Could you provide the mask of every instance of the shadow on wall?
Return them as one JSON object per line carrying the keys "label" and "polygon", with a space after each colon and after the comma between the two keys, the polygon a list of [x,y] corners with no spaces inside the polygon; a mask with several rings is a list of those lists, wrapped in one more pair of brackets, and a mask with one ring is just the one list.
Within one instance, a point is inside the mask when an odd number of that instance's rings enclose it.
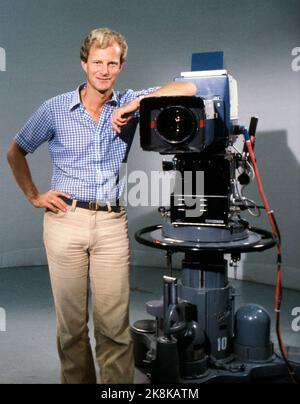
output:
{"label": "shadow on wall", "polygon": [[[299,243],[300,227],[300,169],[299,164],[287,143],[287,135],[285,131],[275,131],[273,132],[258,132],[256,141],[255,152],[265,193],[270,207],[274,212],[282,237],[283,267],[283,286],[291,288],[300,288],[300,247]],[[258,282],[274,284],[276,273],[276,250],[272,249],[261,253],[246,254],[243,277],[242,278]],[[249,215],[247,217],[252,225],[270,230],[270,225],[265,211],[262,211],[262,216],[256,219]],[[256,183],[253,182],[246,190],[245,194],[259,204],[261,204],[261,200],[257,190]]]}

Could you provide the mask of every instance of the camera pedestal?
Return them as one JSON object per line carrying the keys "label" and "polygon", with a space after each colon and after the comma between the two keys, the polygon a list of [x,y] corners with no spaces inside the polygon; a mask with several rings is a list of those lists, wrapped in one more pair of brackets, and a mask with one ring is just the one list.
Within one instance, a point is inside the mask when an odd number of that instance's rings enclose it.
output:
{"label": "camera pedestal", "polygon": [[[273,247],[276,242],[272,233],[259,229],[248,230],[248,236],[232,242],[217,241],[201,242],[189,242],[164,236],[164,225],[158,225],[145,228],[136,233],[136,240],[145,245],[165,250],[169,259],[174,252],[185,252],[185,257],[182,263],[182,275],[180,281],[170,275],[164,278],[164,295],[161,301],[151,301],[146,304],[147,312],[154,316],[156,320],[144,320],[136,322],[132,328],[132,335],[134,340],[136,365],[143,371],[151,374],[151,382],[169,383],[167,382],[196,383],[229,382],[229,383],[265,380],[289,380],[285,362],[274,354],[273,344],[270,340],[270,317],[263,307],[254,304],[243,306],[235,313],[234,305],[235,291],[228,281],[227,272],[227,262],[224,258],[224,254],[231,254],[233,259],[237,259],[240,253],[245,252],[261,251]],[[299,360],[300,352],[293,350],[293,357]],[[300,366],[295,367],[296,371],[300,373]]]}

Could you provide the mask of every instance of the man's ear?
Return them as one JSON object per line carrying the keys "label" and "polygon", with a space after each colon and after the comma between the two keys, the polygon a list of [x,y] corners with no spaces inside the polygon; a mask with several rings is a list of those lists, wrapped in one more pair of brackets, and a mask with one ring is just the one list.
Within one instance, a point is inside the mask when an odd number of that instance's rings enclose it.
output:
{"label": "man's ear", "polygon": [[81,64],[82,68],[86,74],[87,72],[87,63],[81,60]]}

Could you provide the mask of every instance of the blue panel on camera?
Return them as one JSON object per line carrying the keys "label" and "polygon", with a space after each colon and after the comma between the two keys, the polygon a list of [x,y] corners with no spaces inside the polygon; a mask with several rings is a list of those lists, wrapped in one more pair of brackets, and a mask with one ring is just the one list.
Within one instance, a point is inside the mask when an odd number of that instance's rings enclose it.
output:
{"label": "blue panel on camera", "polygon": [[224,69],[224,52],[222,51],[218,51],[216,52],[211,52],[193,53],[192,56],[192,65],[191,70],[194,71],[218,70]]}

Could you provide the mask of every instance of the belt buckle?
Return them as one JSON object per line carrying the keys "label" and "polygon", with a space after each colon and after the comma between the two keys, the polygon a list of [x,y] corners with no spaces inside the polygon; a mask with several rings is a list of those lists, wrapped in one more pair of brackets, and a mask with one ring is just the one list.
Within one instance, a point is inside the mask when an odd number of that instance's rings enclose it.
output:
{"label": "belt buckle", "polygon": [[90,201],[89,204],[89,210],[97,211],[100,206],[98,202],[96,201]]}

